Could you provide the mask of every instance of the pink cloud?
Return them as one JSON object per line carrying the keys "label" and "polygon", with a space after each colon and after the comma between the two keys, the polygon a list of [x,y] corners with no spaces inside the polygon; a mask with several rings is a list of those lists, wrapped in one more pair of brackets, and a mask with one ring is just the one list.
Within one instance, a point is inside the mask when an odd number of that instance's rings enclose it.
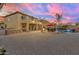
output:
{"label": "pink cloud", "polygon": [[8,3],[4,5],[3,8],[5,11],[12,12],[19,11],[19,7],[18,9],[15,4],[9,3]]}
{"label": "pink cloud", "polygon": [[33,9],[39,8],[43,8],[43,6],[39,4],[37,5],[36,5],[29,3],[24,3],[19,5],[21,6],[19,7],[26,8],[31,12],[31,13],[41,15],[48,15],[55,16],[56,13],[61,13],[63,11],[60,10],[60,6],[57,4],[49,4],[47,5],[48,11],[49,12],[41,12]]}
{"label": "pink cloud", "polygon": [[41,12],[33,9],[39,8],[43,8],[43,6],[38,4],[39,5],[35,5],[30,3],[25,4],[27,3],[23,4],[25,3],[21,4],[20,4],[22,8],[27,8],[31,13],[41,15],[48,15],[48,13],[46,12]]}
{"label": "pink cloud", "polygon": [[59,23],[64,24],[69,24],[74,23],[69,19],[64,19]]}
{"label": "pink cloud", "polygon": [[37,7],[35,6],[34,6],[30,3],[24,3],[19,5],[23,8],[27,8],[30,12],[34,14],[35,13],[37,13],[32,9]]}
{"label": "pink cloud", "polygon": [[63,16],[63,18],[68,19],[66,20],[71,20],[73,16]]}
{"label": "pink cloud", "polygon": [[75,10],[78,14],[79,12],[79,5],[78,5]]}
{"label": "pink cloud", "polygon": [[57,4],[48,4],[47,8],[48,6],[48,9],[49,13],[48,11],[49,15],[55,16],[56,13],[61,13],[61,10],[59,5]]}
{"label": "pink cloud", "polygon": [[32,8],[33,8],[32,4],[24,3],[19,5],[23,8],[27,8],[28,10],[33,12]]}

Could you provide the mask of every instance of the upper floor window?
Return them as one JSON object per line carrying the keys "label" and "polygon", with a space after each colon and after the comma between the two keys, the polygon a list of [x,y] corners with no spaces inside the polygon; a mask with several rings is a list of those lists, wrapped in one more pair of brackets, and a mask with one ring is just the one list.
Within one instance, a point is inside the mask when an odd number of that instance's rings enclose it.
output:
{"label": "upper floor window", "polygon": [[28,16],[21,16],[21,19],[24,20],[29,20],[31,18]]}
{"label": "upper floor window", "polygon": [[25,17],[23,16],[21,16],[21,19],[25,19]]}

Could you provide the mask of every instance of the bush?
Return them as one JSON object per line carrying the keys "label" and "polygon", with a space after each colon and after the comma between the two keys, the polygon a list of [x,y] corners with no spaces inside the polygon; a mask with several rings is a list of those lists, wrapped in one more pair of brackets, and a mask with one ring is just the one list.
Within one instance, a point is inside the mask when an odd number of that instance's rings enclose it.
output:
{"label": "bush", "polygon": [[4,48],[1,48],[0,51],[0,55],[4,55],[6,51]]}

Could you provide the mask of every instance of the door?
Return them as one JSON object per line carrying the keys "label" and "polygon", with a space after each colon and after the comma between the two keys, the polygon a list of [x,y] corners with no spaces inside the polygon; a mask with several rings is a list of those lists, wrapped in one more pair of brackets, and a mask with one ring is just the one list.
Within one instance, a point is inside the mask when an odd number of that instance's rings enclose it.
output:
{"label": "door", "polygon": [[22,23],[22,31],[25,32],[26,32],[26,23]]}

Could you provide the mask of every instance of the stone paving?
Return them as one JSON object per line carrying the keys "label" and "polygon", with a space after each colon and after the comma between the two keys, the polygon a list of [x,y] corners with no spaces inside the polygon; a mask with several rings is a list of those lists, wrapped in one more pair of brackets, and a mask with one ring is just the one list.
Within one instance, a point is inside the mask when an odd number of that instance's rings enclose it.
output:
{"label": "stone paving", "polygon": [[14,34],[4,36],[0,36],[0,46],[4,47],[7,51],[6,54],[11,55],[78,55],[79,53],[79,33],[61,33],[59,34],[51,32],[43,32],[45,33],[39,32],[28,32],[24,33]]}

